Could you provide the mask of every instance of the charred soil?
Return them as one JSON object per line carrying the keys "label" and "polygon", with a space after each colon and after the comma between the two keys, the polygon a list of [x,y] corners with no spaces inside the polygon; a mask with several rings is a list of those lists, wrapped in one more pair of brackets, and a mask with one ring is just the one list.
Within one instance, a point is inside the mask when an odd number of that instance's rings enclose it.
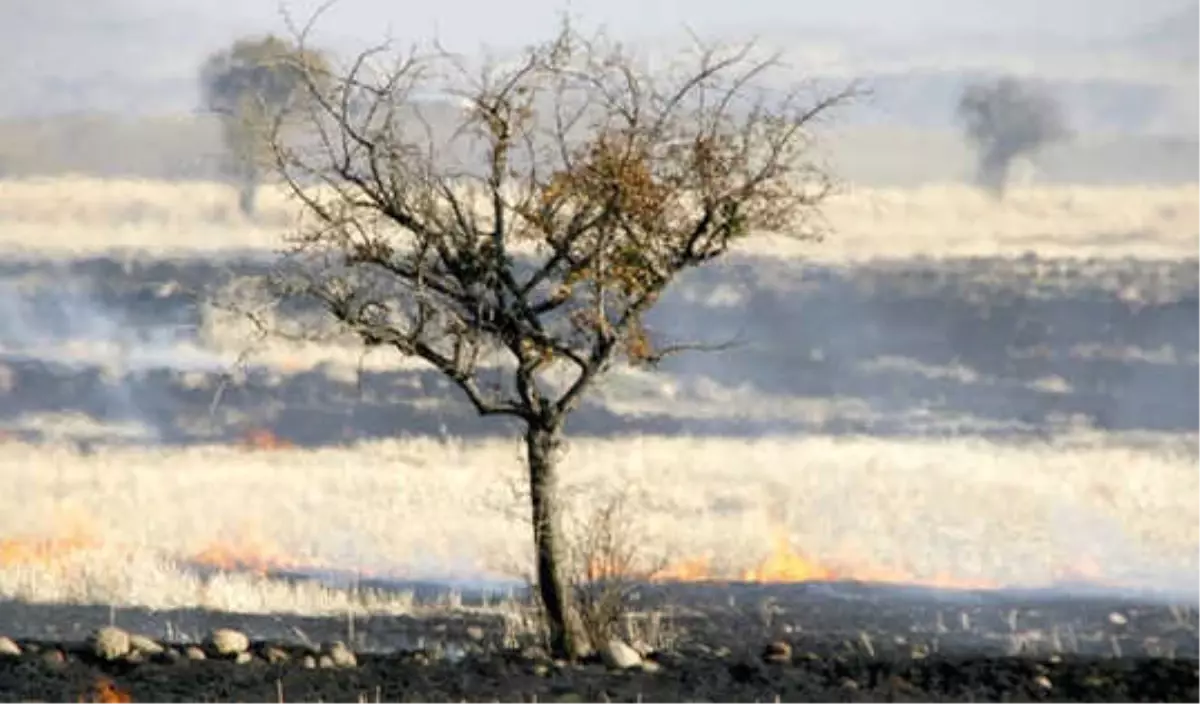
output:
{"label": "charred soil", "polygon": [[346,619],[122,610],[116,620],[131,631],[152,635],[184,622],[192,629],[239,628],[253,641],[241,662],[187,659],[185,647],[203,640],[202,632],[176,631],[176,640],[164,639],[165,652],[136,661],[99,661],[80,635],[106,624],[112,616],[107,608],[0,604],[0,625],[18,644],[22,654],[0,658],[0,701],[816,701],[1197,701],[1198,695],[1196,608],[1142,598],[1056,593],[952,592],[851,584],[781,586],[695,585],[647,589],[641,607],[666,614],[667,624],[641,666],[617,672],[596,660],[574,665],[553,662],[528,645],[515,644],[501,617],[473,610],[424,617],[375,617],[357,620],[352,644],[358,652],[356,667],[321,667],[316,643],[348,639]]}

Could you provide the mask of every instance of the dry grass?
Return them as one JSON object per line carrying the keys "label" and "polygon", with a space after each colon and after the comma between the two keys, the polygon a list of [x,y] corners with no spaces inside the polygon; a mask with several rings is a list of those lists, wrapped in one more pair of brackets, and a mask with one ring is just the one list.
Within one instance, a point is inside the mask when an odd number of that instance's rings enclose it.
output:
{"label": "dry grass", "polygon": [[[1200,198],[1195,184],[1179,186],[1035,186],[1015,188],[1004,202],[997,202],[970,187],[959,185],[926,186],[914,189],[856,188],[834,198],[827,207],[827,217],[836,234],[819,246],[801,245],[779,238],[764,238],[746,247],[781,256],[803,255],[835,260],[857,260],[874,257],[984,255],[1019,255],[1032,250],[1044,256],[1147,257],[1196,257]],[[282,194],[268,190],[263,193],[261,217],[253,224],[237,213],[234,191],[220,184],[108,180],[80,177],[0,181],[0,250],[66,254],[91,253],[120,249],[214,252],[278,247],[296,212]]]}
{"label": "dry grass", "polygon": [[[1114,583],[1193,589],[1197,563],[1199,508],[1193,438],[1173,438],[1152,449],[1131,449],[1103,437],[1024,448],[970,440],[907,442],[865,438],[738,441],[716,439],[650,437],[618,440],[577,440],[566,457],[569,494],[577,507],[618,488],[644,524],[637,532],[646,549],[674,561],[706,556],[718,575],[738,575],[768,555],[774,530],[783,529],[796,550],[850,578],[894,574],[1034,585],[1083,575]],[[0,501],[0,596],[42,601],[79,601],[163,607],[193,605],[241,611],[336,612],[351,604],[345,591],[281,585],[246,574],[207,583],[184,570],[184,561],[197,555],[251,566],[321,567],[401,577],[505,577],[510,566],[529,564],[523,507],[509,489],[520,477],[519,446],[502,440],[474,443],[396,440],[343,449],[252,451],[221,447],[169,450],[106,449],[84,456],[66,449],[0,443],[0,482],[9,489]],[[393,611],[410,607],[404,596],[371,595],[358,608]]]}
{"label": "dry grass", "polygon": [[[1171,437],[1136,449],[1110,437],[1092,436],[1025,448],[966,439],[942,441],[815,437],[760,441],[657,437],[575,441],[565,462],[575,505],[586,510],[598,495],[621,489],[648,552],[680,563],[704,557],[718,576],[740,575],[766,558],[780,529],[808,559],[848,577],[898,576],[1039,585],[1070,577],[1194,590],[1200,518],[1194,437]],[[409,596],[280,583],[247,572],[202,580],[187,565],[194,558],[259,567],[327,568],[401,577],[513,577],[514,566],[529,565],[524,506],[507,489],[521,478],[517,443],[398,440],[340,449],[251,451],[230,447],[146,450],[105,448],[83,456],[69,448],[5,444],[0,440],[0,540],[0,597],[170,607],[189,605],[248,612],[340,613],[350,608],[395,612],[414,608]],[[753,245],[765,253],[851,261],[878,256],[1020,255],[1033,249],[1043,256],[1197,257],[1197,187],[1020,187],[1000,204],[967,187],[949,185],[911,190],[856,189],[830,201],[827,216],[837,235],[815,248],[767,238]],[[215,253],[276,247],[294,214],[280,193],[263,193],[261,221],[249,224],[237,213],[233,191],[217,184],[108,181],[80,177],[0,182],[0,250],[68,256],[124,249]],[[769,405],[720,388],[685,405],[693,416],[740,406],[764,417],[859,412],[856,408],[808,407],[802,398]],[[284,374],[328,361],[348,375],[358,363],[357,351],[317,345],[293,349],[270,345],[260,355]],[[656,409],[656,381],[630,373],[600,391],[605,404],[624,414]],[[245,338],[216,314],[203,349],[192,350],[197,374],[230,364]],[[127,351],[71,349],[70,355],[122,357]],[[367,358],[367,368],[394,366],[391,356]]]}

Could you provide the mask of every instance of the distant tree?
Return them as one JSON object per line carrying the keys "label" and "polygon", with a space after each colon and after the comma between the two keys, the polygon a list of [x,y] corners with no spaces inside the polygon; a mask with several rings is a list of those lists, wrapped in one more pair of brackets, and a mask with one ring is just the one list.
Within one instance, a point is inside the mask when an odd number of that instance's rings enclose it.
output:
{"label": "distant tree", "polygon": [[[421,360],[444,375],[481,415],[514,419],[523,429],[537,589],[548,627],[550,649],[556,657],[575,658],[581,649],[573,596],[565,580],[558,469],[567,420],[599,378],[619,364],[651,365],[668,356],[713,345],[666,339],[646,326],[645,317],[680,273],[726,255],[735,244],[762,232],[781,232],[802,238],[814,235],[812,218],[831,191],[831,179],[811,156],[812,126],[854,95],[853,89],[820,95],[765,82],[777,58],[755,58],[751,46],[735,51],[704,50],[673,69],[652,72],[616,44],[583,36],[566,24],[557,36],[528,50],[520,61],[474,71],[440,50],[389,64],[366,52],[327,91],[315,81],[305,149],[275,140],[277,166],[306,213],[285,267],[272,281],[275,302],[311,300],[368,347],[380,347]],[[454,124],[435,124],[424,111],[432,96],[466,108],[440,115]]]}
{"label": "distant tree", "polygon": [[264,172],[271,164],[270,137],[278,132],[275,124],[283,119],[296,101],[310,98],[310,91],[306,82],[323,81],[330,69],[324,53],[298,47],[289,41],[268,35],[264,37],[239,39],[228,48],[213,54],[201,66],[199,78],[204,108],[219,115],[227,154],[226,169],[239,187],[239,208],[247,215],[254,215],[258,190]]}
{"label": "distant tree", "polygon": [[1053,96],[1033,85],[1011,77],[1004,77],[992,82],[972,84],[966,87],[958,103],[957,112],[968,138],[978,150],[977,183],[999,197],[1003,196],[1013,161],[1020,156],[1033,154],[1046,145],[1065,138],[1068,132],[1061,105]]}

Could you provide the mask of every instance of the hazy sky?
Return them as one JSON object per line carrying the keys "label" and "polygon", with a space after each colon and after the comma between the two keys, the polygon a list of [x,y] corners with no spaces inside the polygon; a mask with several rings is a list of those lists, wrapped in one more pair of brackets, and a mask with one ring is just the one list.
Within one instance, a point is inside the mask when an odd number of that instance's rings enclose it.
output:
{"label": "hazy sky", "polygon": [[[772,48],[784,49],[808,71],[857,75],[874,71],[932,70],[949,72],[1024,66],[1021,70],[1048,76],[1060,69],[1073,77],[1113,76],[1126,68],[1125,58],[1091,52],[1091,44],[1136,33],[1189,6],[1187,0],[513,0],[338,0],[320,22],[312,42],[343,55],[390,37],[402,46],[436,37],[458,52],[473,53],[483,45],[504,53],[547,38],[564,10],[581,19],[586,30],[602,24],[617,36],[657,48],[665,41],[684,41],[688,27],[710,40],[742,40],[757,36]],[[0,0],[0,115],[97,110],[168,112],[191,109],[195,102],[195,70],[205,57],[241,35],[285,31],[280,0]],[[322,0],[284,0],[291,14],[302,21],[320,5]],[[1182,68],[1155,65],[1139,73],[1157,80]],[[1183,80],[1194,86],[1195,68],[1184,68]],[[1197,29],[1171,26],[1177,32]]]}
{"label": "hazy sky", "polygon": [[[567,8],[591,23],[604,23],[621,34],[657,35],[676,32],[685,23],[704,33],[815,28],[861,29],[872,35],[983,34],[1034,34],[1079,39],[1113,36],[1155,19],[1186,4],[1180,0],[570,0],[519,0],[510,3],[491,0],[432,0],[420,3],[391,0],[340,0],[327,16],[324,29],[340,34],[374,36],[389,28],[397,37],[410,33],[425,36],[436,26],[439,35],[455,43],[521,44],[551,28],[557,12]],[[207,7],[227,6],[243,20],[272,23],[278,16],[278,0],[208,1]],[[302,16],[320,4],[311,0],[293,0],[287,4]],[[174,3],[199,8],[200,0],[169,0]]]}

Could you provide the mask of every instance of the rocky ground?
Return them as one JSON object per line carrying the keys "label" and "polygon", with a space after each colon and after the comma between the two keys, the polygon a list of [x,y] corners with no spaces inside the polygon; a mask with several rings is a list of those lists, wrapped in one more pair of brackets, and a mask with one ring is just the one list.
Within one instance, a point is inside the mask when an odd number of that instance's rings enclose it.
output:
{"label": "rocky ground", "polygon": [[[649,645],[636,618],[624,624],[625,639],[605,644],[597,655],[575,666],[553,662],[494,614],[469,610],[420,618],[394,617],[360,620],[351,634],[344,619],[300,619],[224,614],[120,612],[99,608],[0,605],[0,621],[15,635],[0,642],[0,699],[7,701],[819,701],[990,701],[1005,700],[1122,701],[1197,701],[1199,678],[1196,606],[1168,605],[1145,597],[1036,593],[956,592],[835,584],[790,586],[706,585],[658,588],[643,595],[643,607],[667,616]],[[171,623],[208,626],[202,634],[170,627]],[[44,637],[56,622],[59,638]],[[114,619],[126,628],[96,625]],[[165,631],[174,639],[146,635]]]}

